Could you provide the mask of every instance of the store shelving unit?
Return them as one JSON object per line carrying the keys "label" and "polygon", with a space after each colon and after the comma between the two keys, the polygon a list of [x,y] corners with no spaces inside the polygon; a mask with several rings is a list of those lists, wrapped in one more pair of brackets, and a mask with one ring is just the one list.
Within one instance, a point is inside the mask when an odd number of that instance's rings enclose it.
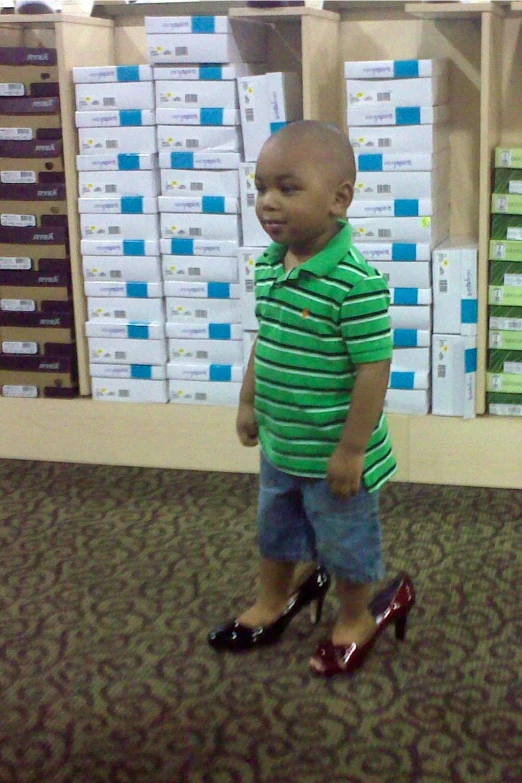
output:
{"label": "store shelving unit", "polygon": [[[326,10],[295,8],[263,10],[240,8],[237,2],[198,3],[197,13],[223,13],[271,25],[267,58],[269,68],[302,68],[305,117],[340,122],[345,115],[342,64],[347,59],[410,58],[444,56],[451,60],[451,87],[452,119],[451,233],[479,236],[480,310],[478,412],[485,411],[486,317],[491,153],[495,145],[520,142],[522,134],[519,109],[522,99],[522,87],[519,76],[522,66],[521,20],[522,2],[453,4],[412,2],[387,4],[346,0],[325,2]],[[234,409],[197,406],[109,404],[85,399],[68,401],[0,399],[0,457],[227,471],[256,472],[258,450],[241,448],[234,437]],[[472,421],[429,416],[423,417],[391,415],[389,419],[400,468],[398,480],[433,483],[514,487],[522,487],[522,420],[482,416]],[[20,41],[28,42],[27,35],[55,34],[61,63],[62,101],[71,142],[67,167],[70,225],[77,232],[76,201],[76,175],[74,170],[73,101],[70,68],[75,65],[115,64],[147,61],[142,17],[146,14],[195,14],[194,3],[127,5],[121,0],[100,0],[95,7],[96,18],[85,20],[42,17],[0,17],[0,37],[16,30]],[[75,290],[78,331],[83,334],[84,311],[76,233],[74,240],[77,275]],[[87,363],[84,347],[80,355],[82,370],[82,394],[88,393]]]}

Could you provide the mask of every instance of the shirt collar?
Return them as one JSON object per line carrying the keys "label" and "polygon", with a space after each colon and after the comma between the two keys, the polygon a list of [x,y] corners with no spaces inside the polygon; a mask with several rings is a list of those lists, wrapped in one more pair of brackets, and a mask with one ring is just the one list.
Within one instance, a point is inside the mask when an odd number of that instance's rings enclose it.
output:
{"label": "shirt collar", "polygon": [[[299,272],[305,271],[310,273],[317,277],[322,277],[332,272],[337,265],[346,255],[351,248],[352,242],[352,233],[351,226],[345,221],[342,220],[338,221],[341,227],[339,231],[321,251],[291,271]],[[287,246],[279,243],[273,242],[267,249],[264,255],[267,262],[273,265],[281,263],[287,250]]]}

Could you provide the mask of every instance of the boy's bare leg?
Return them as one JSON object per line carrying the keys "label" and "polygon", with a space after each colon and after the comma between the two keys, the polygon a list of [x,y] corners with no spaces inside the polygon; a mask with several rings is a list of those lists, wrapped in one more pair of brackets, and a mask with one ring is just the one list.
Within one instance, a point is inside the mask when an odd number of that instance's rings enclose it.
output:
{"label": "boy's bare leg", "polygon": [[260,565],[259,588],[257,600],[254,605],[237,618],[238,622],[248,626],[255,627],[272,623],[283,611],[288,602],[288,597],[295,567],[294,563],[273,560],[262,558]]}

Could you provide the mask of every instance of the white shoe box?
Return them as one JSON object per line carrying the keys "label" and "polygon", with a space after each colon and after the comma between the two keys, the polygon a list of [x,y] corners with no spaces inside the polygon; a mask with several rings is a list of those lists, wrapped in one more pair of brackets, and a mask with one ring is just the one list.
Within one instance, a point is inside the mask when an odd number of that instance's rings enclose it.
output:
{"label": "white shoe box", "polygon": [[132,282],[139,281],[160,283],[162,279],[162,270],[160,257],[122,257],[84,256],[82,260],[83,273],[85,281],[119,281]]}
{"label": "white shoe box", "polygon": [[144,340],[88,338],[89,361],[93,363],[133,365],[131,364],[160,365],[167,363],[167,345],[165,340],[158,340],[150,341]]}
{"label": "white shoe box", "polygon": [[425,415],[429,413],[430,407],[430,394],[428,390],[407,390],[389,389],[386,394],[384,405],[384,412],[409,415]]}
{"label": "white shoe box", "polygon": [[476,240],[450,240],[433,251],[433,280],[434,300],[433,327],[435,333],[443,334],[477,335],[478,301],[478,248]]}
{"label": "white shoe box", "polygon": [[407,370],[397,369],[392,365],[390,376],[389,387],[391,389],[418,390],[426,390],[430,388],[430,369],[426,370]]}
{"label": "white shoe box", "polygon": [[125,197],[130,196],[141,196],[145,198],[156,198],[159,194],[159,180],[157,171],[114,171],[89,172],[80,171],[78,176],[80,197],[102,198],[109,196]]}
{"label": "white shoe box", "polygon": [[160,239],[160,245],[161,253],[167,255],[204,256],[208,257],[221,256],[230,258],[237,255],[239,244],[236,240],[222,240],[200,239],[184,238],[178,237],[171,239]]}
{"label": "white shoe box", "polygon": [[240,289],[240,294],[243,326],[245,330],[258,330],[258,322],[255,313],[255,267],[256,261],[262,252],[262,248],[257,248],[241,247],[238,254]]}
{"label": "white shoe box", "polygon": [[156,105],[158,109],[165,107],[208,108],[219,108],[234,109],[238,108],[237,90],[235,81],[226,81],[164,80],[155,82]]}
{"label": "white shoe box", "polygon": [[174,281],[215,282],[238,283],[239,279],[238,272],[238,262],[237,257],[226,258],[222,257],[209,258],[185,256],[164,255],[162,261],[163,275],[165,282]]}
{"label": "white shoe box", "polygon": [[[386,172],[403,172],[432,171],[448,165],[450,156],[448,145],[435,153],[417,153],[414,146],[404,152],[388,153],[384,145],[387,141],[386,138],[380,151],[378,144],[373,151],[370,147],[367,152],[355,152],[357,177],[364,176],[371,173]],[[363,137],[360,143],[365,142]]]}
{"label": "white shoe box", "polygon": [[407,79],[346,79],[346,85],[347,103],[349,108],[361,106],[368,107],[376,104],[381,108],[396,107],[407,107],[436,106],[447,103],[449,94],[447,73],[437,76]]}
{"label": "white shoe box", "polygon": [[347,113],[347,125],[364,126],[398,126],[437,125],[450,121],[450,110],[447,104],[439,106],[399,106],[393,107],[386,104],[376,104],[368,107],[354,105],[350,106]]}
{"label": "white shoe box", "polygon": [[158,211],[158,202],[157,198],[150,198],[139,196],[129,196],[125,197],[115,196],[106,197],[81,197],[78,201],[78,209],[81,214],[151,214],[155,215]]}
{"label": "white shoe box", "polygon": [[164,169],[160,171],[161,179],[161,189],[162,195],[167,196],[185,197],[190,196],[222,196],[235,199],[239,199],[239,178],[237,170],[223,171],[198,171],[178,169]]}
{"label": "white shoe box", "polygon": [[123,379],[146,380],[166,380],[167,377],[166,364],[158,365],[136,364],[108,364],[90,363],[89,370],[91,378],[106,378]]}
{"label": "white shoe box", "polygon": [[168,400],[168,386],[166,381],[160,380],[145,380],[101,378],[92,378],[92,396],[94,400],[113,402],[123,402],[142,403],[146,402],[161,403],[166,403]]}
{"label": "white shoe box", "polygon": [[161,323],[165,321],[164,303],[162,299],[146,299],[113,297],[115,298],[102,297],[104,298],[87,298],[87,304],[88,320],[93,321],[120,321],[150,323]]}
{"label": "white shoe box", "polygon": [[239,300],[227,299],[220,300],[216,299],[200,298],[166,297],[167,322],[171,323],[181,320],[190,323],[197,323],[201,321],[218,324],[223,323],[230,324],[241,323],[241,310]]}
{"label": "white shoe box", "polygon": [[197,126],[231,126],[235,127],[239,125],[240,121],[239,111],[231,108],[196,108],[188,107],[184,108],[174,107],[168,108],[158,108],[156,111],[156,121],[158,125],[172,125],[176,126],[180,125]]}
{"label": "white shoe box", "polygon": [[353,240],[357,247],[369,264],[380,261],[397,262],[431,261],[431,251],[429,243],[395,242],[383,242],[367,241],[363,239],[359,239],[354,231]]}
{"label": "white shoe box", "polygon": [[384,278],[389,286],[395,288],[418,288],[425,289],[431,287],[431,264],[428,262],[389,262],[371,261],[370,263]]}
{"label": "white shoe box", "polygon": [[156,299],[161,298],[164,294],[163,288],[164,288],[163,282],[152,282],[138,281],[134,282],[116,281],[85,281],[84,286],[86,297],[117,297],[147,299]]}
{"label": "white shoe box", "polygon": [[254,163],[240,163],[239,177],[241,204],[241,219],[243,240],[244,244],[250,247],[259,247],[266,248],[271,241],[262,227],[257,217],[255,207],[256,203],[257,193],[255,186],[255,169],[256,167]]}
{"label": "white shoe box", "polygon": [[[131,177],[138,171],[148,171],[157,169],[158,163],[158,156],[154,153],[140,153],[132,152],[130,153],[112,153],[102,154],[80,155],[76,155],[76,167],[79,172],[97,172],[101,173],[111,171],[123,173]],[[151,193],[143,192],[143,195],[158,195],[155,193]]]}
{"label": "white shoe box", "polygon": [[153,71],[151,65],[128,65],[114,66],[110,65],[108,66],[82,67],[76,67],[72,69],[73,82],[76,84],[91,84],[113,82],[128,82],[153,81]]}
{"label": "white shoe box", "polygon": [[428,329],[402,328],[394,328],[392,331],[392,338],[394,349],[405,349],[429,347],[431,346],[431,331]]}
{"label": "white shoe box", "polygon": [[164,340],[165,336],[165,324],[163,321],[154,323],[127,321],[118,322],[112,321],[96,321],[87,321],[85,325],[86,336],[90,338],[117,339],[127,339],[149,341]]}
{"label": "white shoe box", "polygon": [[[207,34],[203,33],[184,33],[152,32],[150,28],[145,30],[150,63],[155,64],[241,63],[252,62],[263,62],[266,58],[266,32],[269,28],[262,24],[234,21],[232,28],[228,33]],[[170,25],[177,17],[167,17]],[[148,19],[163,19],[163,17],[146,17],[146,24]]]}
{"label": "white shoe box", "polygon": [[157,153],[156,129],[152,126],[138,127],[90,128],[80,128],[78,132],[80,154],[85,155],[95,155],[108,152],[112,154],[117,153]]}
{"label": "white shoe box", "polygon": [[391,304],[397,306],[408,306],[431,305],[432,301],[432,292],[431,288],[399,287],[394,288],[390,287],[390,294]]}
{"label": "white shoe box", "polygon": [[416,153],[435,153],[447,148],[449,144],[448,125],[421,125],[419,126],[397,126],[377,127],[349,126],[349,138],[356,153],[406,153],[408,157],[412,157],[412,150]]}
{"label": "white shoe box", "polygon": [[202,404],[220,406],[237,406],[239,402],[239,398],[241,390],[241,383],[217,383],[201,381],[189,381],[169,380],[169,403]]}
{"label": "white shoe box", "polygon": [[241,138],[238,129],[226,126],[220,127],[157,125],[157,141],[160,152],[171,150],[185,150],[190,152],[205,151],[239,152],[241,148]]}
{"label": "white shoe box", "polygon": [[90,215],[80,215],[81,233],[82,239],[108,238],[133,239],[147,238],[156,239],[159,235],[158,214],[146,215]]}
{"label": "white shoe box", "polygon": [[389,310],[393,329],[431,330],[431,316],[432,310],[431,306],[424,306],[391,306]]}
{"label": "white shoe box", "polygon": [[168,338],[177,340],[180,339],[213,341],[222,342],[234,341],[242,339],[243,330],[240,323],[210,323],[205,321],[184,323],[182,320],[174,322],[167,322],[165,326],[166,333]]}
{"label": "white shoe box", "polygon": [[364,240],[365,242],[382,241],[422,243],[426,243],[435,248],[448,236],[449,228],[448,208],[443,211],[439,211],[433,216],[409,217],[393,217],[387,218],[383,217],[349,218],[353,231],[354,240]]}
{"label": "white shoe box", "polygon": [[225,364],[238,365],[243,363],[243,340],[212,340],[168,339],[168,362],[186,362],[190,364]]}
{"label": "white shoe box", "polygon": [[262,63],[252,63],[218,64],[214,63],[209,65],[199,64],[187,65],[153,66],[153,76],[156,81],[182,80],[197,81],[234,81],[239,77],[258,74],[266,70],[266,66]]}
{"label": "white shoe box", "polygon": [[75,89],[76,97],[76,111],[94,111],[138,109],[154,110],[155,106],[154,85],[152,81],[142,82],[120,83],[116,82],[91,84],[77,84]]}
{"label": "white shoe box", "polygon": [[239,300],[240,296],[240,288],[239,284],[231,284],[226,282],[175,281],[171,280],[165,282],[165,297],[172,297],[194,298],[205,299],[230,299]]}
{"label": "white shoe box", "polygon": [[155,125],[155,112],[151,110],[133,109],[129,110],[91,111],[77,111],[75,114],[75,123],[77,128],[135,127]]}
{"label": "white shoe box", "polygon": [[392,369],[396,371],[416,371],[431,372],[431,349],[428,347],[422,347],[420,348],[394,348],[392,360]]}
{"label": "white shoe box", "polygon": [[448,188],[448,166],[442,166],[435,171],[403,172],[358,172],[354,190],[354,202],[367,201],[374,201],[386,199],[434,199],[441,190]]}
{"label": "white shoe box", "polygon": [[451,416],[456,416],[468,419],[475,417],[475,397],[477,354],[477,342],[475,336],[448,335],[433,334],[432,411],[434,415]]}
{"label": "white shoe box", "polygon": [[376,200],[372,200],[354,199],[347,211],[348,219],[355,218],[373,217],[380,218],[404,217],[433,216],[440,208],[442,197],[437,200],[432,200],[431,198],[415,199],[393,199],[389,198]]}
{"label": "white shoe box", "polygon": [[139,239],[135,240],[121,239],[81,239],[81,253],[85,256],[103,256],[120,257],[159,256],[160,252],[160,242],[155,239]]}
{"label": "white shoe box", "polygon": [[199,152],[187,151],[159,152],[159,164],[161,169],[168,169],[192,171],[196,170],[209,171],[221,171],[238,170],[240,162],[240,154],[237,152],[222,152],[214,150]]}
{"label": "white shoe box", "polygon": [[237,365],[224,364],[194,363],[173,361],[167,364],[167,378],[176,380],[234,383],[241,383],[243,379],[243,368],[242,363]]}
{"label": "white shoe box", "polygon": [[208,240],[230,240],[240,242],[240,230],[239,219],[237,215],[210,215],[202,213],[171,213],[161,212],[160,219],[161,237],[165,239],[180,238],[204,238]]}
{"label": "white shoe box", "polygon": [[230,20],[226,15],[216,16],[202,16],[163,16],[145,17],[144,23],[146,33],[151,34],[193,34],[198,33],[210,35],[219,34],[232,34],[234,29]]}
{"label": "white shoe box", "polygon": [[408,79],[438,76],[447,72],[447,60],[442,59],[398,60],[356,61],[344,63],[344,79],[370,79],[374,80],[393,79]]}
{"label": "white shoe box", "polygon": [[216,215],[223,214],[238,214],[239,210],[239,200],[236,198],[232,198],[221,196],[206,196],[180,195],[174,196],[161,196],[158,203],[159,211],[169,213],[191,213],[212,214]]}

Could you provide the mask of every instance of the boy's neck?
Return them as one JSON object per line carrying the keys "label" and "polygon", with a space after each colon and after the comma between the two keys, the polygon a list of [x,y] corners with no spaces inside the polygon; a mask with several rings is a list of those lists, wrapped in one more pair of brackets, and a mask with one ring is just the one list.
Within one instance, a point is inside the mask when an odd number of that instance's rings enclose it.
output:
{"label": "boy's neck", "polygon": [[294,244],[288,246],[284,259],[284,267],[287,272],[301,265],[320,252],[337,234],[341,230],[341,226],[337,222],[326,231],[302,244]]}

